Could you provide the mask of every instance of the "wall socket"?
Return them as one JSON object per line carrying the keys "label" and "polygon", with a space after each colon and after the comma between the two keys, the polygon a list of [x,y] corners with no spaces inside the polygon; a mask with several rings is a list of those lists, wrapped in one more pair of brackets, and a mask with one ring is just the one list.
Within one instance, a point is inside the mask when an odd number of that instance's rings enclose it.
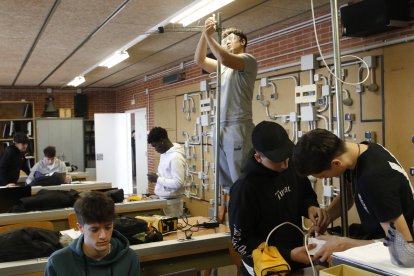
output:
{"label": "wall socket", "polygon": [[411,167],[409,168],[410,176],[414,176],[414,167]]}

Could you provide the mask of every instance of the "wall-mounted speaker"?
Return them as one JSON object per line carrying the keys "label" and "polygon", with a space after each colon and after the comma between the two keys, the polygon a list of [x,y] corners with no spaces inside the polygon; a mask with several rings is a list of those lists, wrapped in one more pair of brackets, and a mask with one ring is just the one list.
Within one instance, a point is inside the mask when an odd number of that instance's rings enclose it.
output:
{"label": "wall-mounted speaker", "polygon": [[74,97],[74,109],[75,117],[80,117],[87,118],[88,112],[87,95],[85,94],[76,94]]}
{"label": "wall-mounted speaker", "polygon": [[400,27],[405,27],[409,25],[410,15],[409,0],[362,0],[362,1],[347,5],[348,6],[341,7],[340,12],[342,27],[342,32],[343,36],[356,37],[363,37],[391,30]]}

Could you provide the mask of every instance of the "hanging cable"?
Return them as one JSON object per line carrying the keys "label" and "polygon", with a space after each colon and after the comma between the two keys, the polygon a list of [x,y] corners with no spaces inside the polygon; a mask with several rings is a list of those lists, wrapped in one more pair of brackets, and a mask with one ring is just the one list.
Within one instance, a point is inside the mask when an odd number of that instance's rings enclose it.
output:
{"label": "hanging cable", "polygon": [[341,56],[341,58],[352,57],[357,59],[361,61],[367,69],[368,73],[366,77],[363,81],[355,83],[352,83],[344,81],[336,77],[336,76],[329,67],[326,62],[323,56],[323,54],[319,43],[318,36],[316,28],[316,22],[315,18],[313,0],[311,0],[311,9],[313,22],[313,26],[315,37],[316,42],[319,53],[323,63],[326,68],[332,76],[340,81],[341,83],[351,85],[358,85],[364,83],[369,77],[369,71],[370,71],[367,63],[361,58],[357,56],[353,55],[347,55]]}

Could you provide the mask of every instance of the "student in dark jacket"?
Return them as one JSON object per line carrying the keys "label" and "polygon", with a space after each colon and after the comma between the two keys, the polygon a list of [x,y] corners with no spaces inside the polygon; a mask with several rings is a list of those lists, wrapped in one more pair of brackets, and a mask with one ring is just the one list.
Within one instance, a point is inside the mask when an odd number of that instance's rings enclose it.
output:
{"label": "student in dark jacket", "polygon": [[[254,267],[252,253],[260,244],[266,240],[267,236],[272,229],[283,222],[290,222],[302,228],[302,216],[310,218],[314,225],[314,230],[318,232],[325,232],[329,219],[325,210],[319,208],[317,197],[310,184],[309,180],[304,177],[300,177],[290,165],[289,160],[294,146],[283,127],[273,122],[263,121],[254,128],[252,135],[253,149],[244,165],[241,176],[233,185],[230,193],[229,218],[233,247],[242,256],[243,264],[242,275],[254,275],[253,269]],[[292,226],[285,225],[273,233],[269,240],[269,245],[277,247],[284,259],[288,262],[292,269],[303,267],[310,263],[303,242],[303,235]]]}
{"label": "student in dark jacket", "polygon": [[90,276],[105,275],[125,275],[133,276],[140,275],[138,257],[134,251],[129,248],[129,243],[127,239],[113,228],[113,220],[115,217],[115,208],[113,200],[103,193],[98,191],[90,191],[76,201],[74,207],[76,215],[78,221],[77,225],[82,235],[66,248],[57,251],[50,256],[44,274],[46,276],[58,276],[86,275]]}
{"label": "student in dark jacket", "polygon": [[20,174],[20,170],[23,170],[27,175],[31,172],[27,164],[24,154],[26,151],[29,143],[29,139],[26,134],[20,133],[16,133],[13,138],[13,144],[7,147],[4,153],[0,158],[0,186],[12,186],[17,183]]}

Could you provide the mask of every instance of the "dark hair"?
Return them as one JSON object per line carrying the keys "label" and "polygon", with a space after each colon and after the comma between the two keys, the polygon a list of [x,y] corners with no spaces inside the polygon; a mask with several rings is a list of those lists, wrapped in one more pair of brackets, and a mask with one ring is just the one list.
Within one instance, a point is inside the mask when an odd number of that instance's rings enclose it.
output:
{"label": "dark hair", "polygon": [[110,221],[113,221],[116,216],[115,211],[115,205],[113,200],[108,196],[102,192],[98,191],[90,191],[82,194],[77,200],[74,205],[74,208],[76,215],[78,223],[82,225],[86,224],[97,223],[102,223]]}
{"label": "dark hair", "polygon": [[44,155],[48,158],[54,158],[56,155],[56,148],[53,146],[47,146],[43,151]]}
{"label": "dark hair", "polygon": [[18,132],[14,134],[13,139],[14,143],[29,144],[30,141],[26,134],[19,132]]}
{"label": "dark hair", "polygon": [[148,135],[147,140],[148,144],[159,142],[165,139],[168,139],[168,135],[166,130],[164,128],[158,127],[153,127]]}
{"label": "dark hair", "polygon": [[336,157],[344,153],[345,151],[345,143],[334,134],[333,133],[323,129],[315,129],[303,135],[296,145],[293,151],[292,161],[293,161],[295,167],[299,174],[307,176],[307,175],[316,174],[331,168],[331,161]]}
{"label": "dark hair", "polygon": [[242,31],[236,28],[232,27],[228,28],[226,28],[222,33],[222,39],[223,39],[229,35],[233,33],[241,38],[241,40],[243,40],[245,41],[244,48],[248,47],[247,46],[247,42],[248,42],[246,34]]}

